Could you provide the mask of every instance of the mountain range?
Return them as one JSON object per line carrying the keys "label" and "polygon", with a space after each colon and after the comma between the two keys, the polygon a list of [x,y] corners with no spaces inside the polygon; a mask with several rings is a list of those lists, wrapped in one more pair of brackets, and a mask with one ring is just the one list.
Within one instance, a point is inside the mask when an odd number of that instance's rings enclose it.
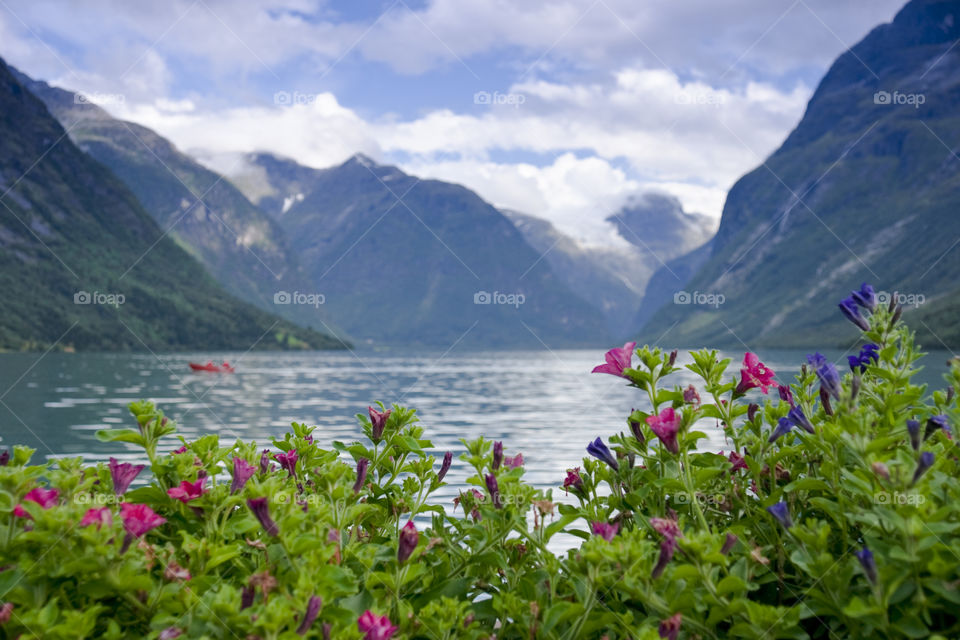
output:
{"label": "mountain range", "polygon": [[[641,338],[681,345],[777,346],[796,347],[849,345],[858,335],[832,304],[866,280],[888,295],[898,291],[909,319],[925,347],[936,348],[960,344],[960,283],[960,252],[955,248],[960,237],[960,48],[960,3],[955,0],[911,0],[889,24],[880,25],[833,63],[809,102],[801,121],[780,147],[756,169],[737,181],[727,196],[718,233],[709,245],[709,254],[685,258],[700,263],[687,283],[674,282],[675,290],[701,294],[699,300],[722,300],[722,304],[670,303],[668,289],[660,293],[661,306],[640,330]],[[664,273],[658,273],[652,282],[670,283]]]}

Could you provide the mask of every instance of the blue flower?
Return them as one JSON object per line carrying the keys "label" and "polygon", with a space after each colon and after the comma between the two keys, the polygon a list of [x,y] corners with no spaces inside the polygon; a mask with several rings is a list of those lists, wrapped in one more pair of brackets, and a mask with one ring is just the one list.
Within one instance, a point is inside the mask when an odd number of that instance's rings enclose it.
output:
{"label": "blue flower", "polygon": [[921,454],[915,473],[913,477],[912,484],[915,484],[920,478],[933,464],[935,460],[934,454],[928,451]]}
{"label": "blue flower", "polygon": [[876,298],[874,289],[869,283],[863,282],[859,291],[855,291],[851,293],[851,298],[859,305],[872,312],[876,309]]}
{"label": "blue flower", "polygon": [[615,457],[606,445],[605,445],[599,436],[595,441],[589,444],[586,449],[589,454],[606,463],[615,470],[619,470],[619,465]]}
{"label": "blue flower", "polygon": [[777,520],[784,528],[788,529],[793,525],[788,506],[785,502],[779,502],[767,507],[766,510],[777,519]]}
{"label": "blue flower", "polygon": [[949,434],[951,430],[950,429],[949,423],[946,415],[935,415],[928,419],[924,435],[924,441],[927,439],[937,431],[941,429]]}
{"label": "blue flower", "polygon": [[787,434],[791,431],[793,424],[791,420],[785,417],[780,419],[777,426],[770,436],[768,441],[772,443],[779,438]]}
{"label": "blue flower", "polygon": [[839,373],[834,365],[830,362],[820,353],[816,353],[807,357],[808,362],[816,368],[816,372],[821,384],[821,390],[824,391],[838,399],[840,398],[841,383]]}
{"label": "blue flower", "polygon": [[861,373],[865,372],[868,366],[871,362],[875,363],[879,362],[878,345],[869,343],[862,346],[858,356],[848,356],[848,361],[853,372],[859,368]]}
{"label": "blue flower", "polygon": [[867,578],[872,584],[876,584],[878,579],[877,568],[872,552],[865,546],[862,550],[855,553],[860,563]]}
{"label": "blue flower", "polygon": [[840,302],[838,306],[845,317],[860,328],[863,331],[869,331],[870,327],[866,319],[860,315],[859,309],[856,302],[853,297],[847,297]]}
{"label": "blue flower", "polygon": [[910,436],[911,444],[914,450],[919,450],[921,442],[920,435],[920,424],[918,420],[907,420],[907,428]]}
{"label": "blue flower", "polygon": [[815,433],[814,427],[810,421],[805,415],[799,406],[793,406],[787,414],[787,418],[793,425],[803,429],[811,434]]}

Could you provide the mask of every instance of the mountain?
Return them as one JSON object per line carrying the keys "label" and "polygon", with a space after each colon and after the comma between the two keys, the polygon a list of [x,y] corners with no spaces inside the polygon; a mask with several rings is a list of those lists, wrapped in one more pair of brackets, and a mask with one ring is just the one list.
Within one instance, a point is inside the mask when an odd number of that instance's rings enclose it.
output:
{"label": "mountain", "polygon": [[130,191],[108,169],[76,147],[42,102],[18,82],[4,62],[0,60],[0,246],[0,273],[5,309],[0,319],[0,350],[29,349],[207,350],[298,347],[328,348],[342,345],[328,336],[294,326],[235,298],[222,289],[197,261],[161,230]]}
{"label": "mountain", "polygon": [[182,153],[170,142],[146,127],[114,118],[108,112],[73,92],[54,87],[13,70],[18,80],[43,102],[64,127],[75,144],[108,168],[123,181],[159,225],[214,276],[229,292],[268,311],[280,314],[294,322],[308,326],[329,326],[321,308],[302,305],[274,305],[274,295],[282,291],[309,291],[299,269],[299,265],[279,225],[250,201],[229,181]]}
{"label": "mountain", "polygon": [[455,343],[500,347],[597,345],[608,339],[602,311],[575,294],[542,262],[541,253],[527,243],[507,217],[465,187],[434,180],[423,180],[359,154],[337,167],[307,170],[294,162],[266,154],[247,155],[241,173],[230,177],[275,218],[289,237],[315,287],[326,295],[326,309],[338,324],[348,328],[357,339],[375,343],[416,343],[448,347]]}
{"label": "mountain", "polygon": [[858,335],[837,312],[815,313],[822,299],[837,300],[864,280],[873,283],[879,291],[903,293],[908,315],[927,347],[960,344],[960,325],[954,312],[960,307],[960,250],[955,250],[960,233],[960,82],[960,0],[912,0],[889,23],[879,26],[836,60],[818,86],[798,126],[762,166],[741,178],[729,192],[709,258],[686,285],[686,290],[724,296],[721,305],[665,304],[642,329],[642,339],[654,339],[669,330],[669,343],[801,347],[847,345]]}
{"label": "mountain", "polygon": [[665,194],[650,192],[632,198],[616,213],[605,219],[616,227],[621,237],[638,248],[647,255],[650,263],[660,266],[667,261],[700,247],[712,237],[714,224],[708,216],[684,211],[680,202],[676,197]]}

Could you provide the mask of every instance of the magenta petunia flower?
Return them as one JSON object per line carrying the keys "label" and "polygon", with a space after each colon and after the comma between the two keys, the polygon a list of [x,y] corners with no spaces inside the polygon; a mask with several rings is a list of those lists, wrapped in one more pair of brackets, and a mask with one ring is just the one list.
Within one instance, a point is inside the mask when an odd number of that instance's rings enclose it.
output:
{"label": "magenta petunia flower", "polygon": [[145,467],[145,465],[134,465],[130,463],[120,463],[112,456],[109,460],[108,465],[113,483],[114,490],[116,495],[123,495],[127,490],[133,481]]}
{"label": "magenta petunia flower", "polygon": [[437,481],[441,483],[452,465],[453,453],[452,451],[447,451],[444,455],[442,462],[441,467],[437,475]]}
{"label": "magenta petunia flower", "polygon": [[387,616],[376,616],[372,611],[367,610],[358,619],[358,627],[359,631],[365,634],[364,640],[389,640],[397,630],[397,627],[393,626]]}
{"label": "magenta petunia flower", "polygon": [[271,536],[275,536],[279,535],[279,528],[275,521],[269,516],[268,499],[265,497],[247,499],[247,504],[258,520],[266,533]]}
{"label": "magenta petunia flower", "polygon": [[357,461],[357,478],[353,487],[354,494],[358,494],[365,484],[368,471],[369,460],[365,458],[362,458]]}
{"label": "magenta petunia flower", "polygon": [[[58,489],[45,489],[40,487],[36,487],[28,492],[23,499],[25,501],[33,502],[41,506],[45,510],[57,505],[60,493]],[[28,512],[23,508],[22,504],[19,504],[14,507],[13,513],[16,517],[27,518],[31,518]]]}
{"label": "magenta petunia flower", "polygon": [[678,545],[677,540],[682,534],[676,521],[671,519],[654,517],[650,519],[651,526],[664,538],[661,543],[660,554],[656,565],[653,570],[652,575],[653,578],[658,578],[662,573],[673,556]]}
{"label": "magenta petunia flower", "polygon": [[368,405],[368,411],[372,427],[372,439],[378,443],[382,437],[387,421],[392,412],[392,409],[388,409],[384,411],[379,411]]}
{"label": "magenta petunia flower", "polygon": [[502,441],[495,441],[493,444],[493,454],[491,468],[493,470],[499,469],[503,459],[503,445]]}
{"label": "magenta petunia flower", "polygon": [[574,490],[578,490],[582,488],[583,482],[580,472],[580,466],[572,469],[568,469],[566,477],[563,484],[565,490],[573,489]]}
{"label": "magenta petunia flower", "polygon": [[748,470],[748,467],[743,456],[735,451],[732,451],[729,455],[728,459],[732,465],[730,472],[732,474],[741,469]]}
{"label": "magenta petunia flower", "polygon": [[234,493],[242,489],[248,481],[256,472],[256,468],[244,459],[237,457],[233,457],[233,480],[231,486],[230,492]]}
{"label": "magenta petunia flower", "polygon": [[516,456],[510,457],[509,456],[505,457],[503,461],[506,468],[513,469],[518,467],[522,467],[524,463],[524,459],[522,453],[518,453]]}
{"label": "magenta petunia flower", "polygon": [[683,392],[683,398],[685,403],[694,405],[695,406],[699,406],[701,403],[701,399],[694,385],[690,384]]}
{"label": "magenta petunia flower", "polygon": [[199,477],[195,482],[191,483],[187,481],[181,481],[180,485],[167,490],[168,496],[172,498],[180,501],[185,504],[202,496],[208,490],[203,487],[206,477]]}
{"label": "magenta petunia flower", "polygon": [[292,449],[285,453],[280,453],[274,454],[274,458],[280,463],[281,467],[287,470],[290,477],[296,477],[296,464],[299,456],[296,449]]}
{"label": "magenta petunia flower", "polygon": [[679,448],[677,437],[681,421],[680,416],[672,407],[667,407],[660,412],[659,415],[651,415],[646,418],[647,423],[660,440],[664,447],[673,454],[679,454]]}
{"label": "magenta petunia flower", "polygon": [[408,559],[417,546],[419,539],[419,534],[413,522],[409,520],[400,531],[398,546],[398,561],[401,565]]}
{"label": "magenta petunia flower", "polygon": [[741,378],[740,382],[736,388],[735,393],[740,394],[745,394],[748,390],[759,387],[765,395],[770,387],[777,386],[775,379],[775,373],[760,361],[757,355],[748,351],[744,357],[743,365],[741,368]]}
{"label": "magenta petunia flower", "polygon": [[314,595],[309,599],[304,616],[296,631],[298,635],[303,636],[307,633],[319,614],[322,604],[322,599],[318,596]]}
{"label": "magenta petunia flower", "polygon": [[96,525],[99,530],[103,526],[111,527],[113,520],[111,510],[107,507],[94,507],[87,510],[80,522],[81,527]]}
{"label": "magenta petunia flower", "polygon": [[670,640],[676,640],[682,625],[682,614],[678,612],[672,616],[660,622],[658,629],[658,631],[660,638]]}
{"label": "magenta petunia flower", "polygon": [[131,535],[138,538],[153,529],[165,523],[166,519],[155,513],[149,506],[142,504],[125,503],[120,504],[121,516],[123,523],[124,529]]}
{"label": "magenta petunia flower", "polygon": [[619,530],[619,526],[616,522],[612,524],[604,522],[593,522],[591,525],[591,529],[593,534],[601,537],[609,543],[617,534]]}
{"label": "magenta petunia flower", "polygon": [[633,352],[636,346],[636,342],[628,342],[621,348],[615,348],[608,351],[605,355],[606,364],[595,366],[591,373],[606,373],[620,377],[624,377],[624,369],[631,368]]}

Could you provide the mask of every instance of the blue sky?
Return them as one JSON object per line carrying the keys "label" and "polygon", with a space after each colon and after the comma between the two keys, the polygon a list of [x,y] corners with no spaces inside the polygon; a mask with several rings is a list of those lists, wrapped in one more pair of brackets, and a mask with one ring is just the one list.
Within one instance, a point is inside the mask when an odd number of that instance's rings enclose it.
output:
{"label": "blue sky", "polygon": [[515,0],[360,0],[351,2],[314,0],[174,0],[166,2],[3,0],[0,4],[0,56],[34,77],[88,94],[114,114],[149,126],[226,174],[242,171],[241,153],[266,149],[317,167],[333,165],[360,151],[419,175],[464,183],[493,203],[546,217],[581,241],[603,244],[614,236],[603,220],[632,194],[655,190],[677,196],[687,210],[719,216],[727,188],[776,148],[802,115],[804,105],[831,61],[878,24],[891,20],[903,0]]}

